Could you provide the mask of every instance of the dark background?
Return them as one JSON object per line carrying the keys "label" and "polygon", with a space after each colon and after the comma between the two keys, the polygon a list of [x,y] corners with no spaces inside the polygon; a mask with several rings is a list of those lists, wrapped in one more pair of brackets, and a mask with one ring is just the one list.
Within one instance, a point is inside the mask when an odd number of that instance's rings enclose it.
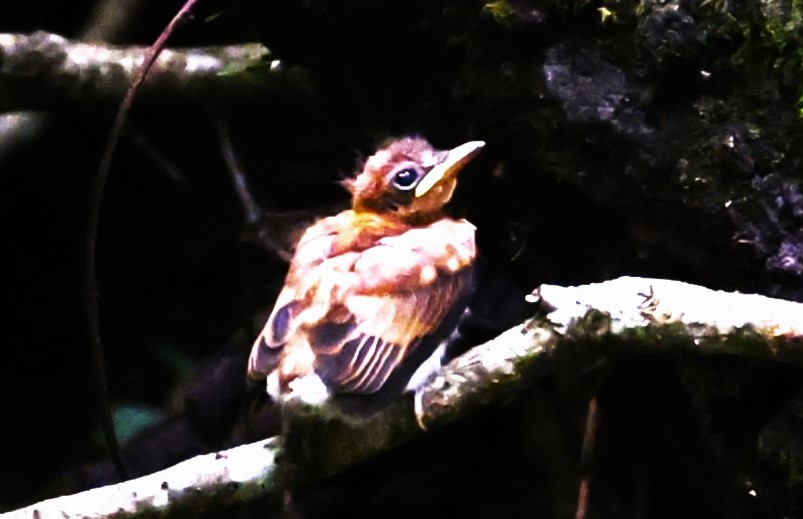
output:
{"label": "dark background", "polygon": [[[134,473],[146,473],[197,454],[269,434],[277,425],[272,417],[256,424],[247,412],[255,397],[245,392],[244,365],[249,346],[282,280],[285,263],[250,237],[225,164],[215,122],[225,120],[257,201],[272,214],[290,214],[268,222],[279,236],[288,236],[313,215],[335,212],[347,199],[338,182],[390,135],[421,134],[443,149],[478,138],[488,147],[463,175],[451,210],[477,224],[481,259],[475,321],[464,326],[465,343],[478,343],[535,311],[520,302],[539,283],[580,284],[628,274],[674,278],[713,287],[801,300],[803,202],[796,179],[800,176],[800,31],[789,25],[800,7],[787,2],[711,4],[678,1],[607,6],[599,2],[295,1],[262,2],[206,0],[170,41],[172,46],[263,42],[295,75],[269,95],[237,103],[145,102],[135,105],[103,198],[98,255],[101,323],[111,396],[126,435],[144,430],[127,448]],[[800,512],[800,369],[730,358],[660,355],[607,359],[603,369],[549,376],[516,401],[481,414],[337,477],[298,490],[297,513],[312,516],[428,515],[435,510],[472,517],[572,516],[581,471],[579,455],[587,401],[596,394],[600,407],[598,453],[591,467],[593,517],[793,517]],[[4,452],[0,466],[0,507],[5,508],[115,480],[98,431],[99,412],[92,380],[83,293],[84,247],[91,184],[116,107],[100,103],[54,109],[34,136],[5,149],[0,156],[0,327],[7,359],[1,364]],[[0,32],[52,31],[76,39],[85,28],[92,2],[5,3],[0,9]],[[179,2],[142,0],[113,39],[120,43],[150,43],[180,7]],[[141,141],[174,166],[177,179],[145,153]],[[280,515],[278,500],[268,499],[256,509]],[[617,15],[604,21],[599,8],[608,6]]]}

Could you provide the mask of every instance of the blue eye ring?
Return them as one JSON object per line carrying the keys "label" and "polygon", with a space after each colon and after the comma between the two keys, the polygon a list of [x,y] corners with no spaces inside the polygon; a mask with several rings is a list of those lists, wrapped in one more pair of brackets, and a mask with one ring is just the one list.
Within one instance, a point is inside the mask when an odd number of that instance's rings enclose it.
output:
{"label": "blue eye ring", "polygon": [[408,166],[394,173],[392,179],[392,183],[394,187],[401,191],[409,191],[415,188],[422,175],[416,168]]}

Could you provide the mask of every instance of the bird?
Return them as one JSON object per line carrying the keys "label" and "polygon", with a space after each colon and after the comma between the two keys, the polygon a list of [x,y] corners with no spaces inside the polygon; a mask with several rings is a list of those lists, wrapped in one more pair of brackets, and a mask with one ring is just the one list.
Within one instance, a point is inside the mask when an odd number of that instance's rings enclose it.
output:
{"label": "bird", "polygon": [[444,211],[457,185],[457,174],[485,145],[484,141],[471,141],[449,150],[437,150],[423,137],[413,136],[391,140],[366,160],[360,173],[341,182],[351,195],[351,208],[317,221],[301,234],[273,309],[251,350],[247,371],[250,381],[267,380],[267,391],[273,400],[297,398],[308,404],[338,401],[341,409],[361,415],[371,415],[404,390],[413,391],[441,362],[444,340],[456,326],[472,292],[474,264],[476,259],[475,226],[466,220],[449,218]]}

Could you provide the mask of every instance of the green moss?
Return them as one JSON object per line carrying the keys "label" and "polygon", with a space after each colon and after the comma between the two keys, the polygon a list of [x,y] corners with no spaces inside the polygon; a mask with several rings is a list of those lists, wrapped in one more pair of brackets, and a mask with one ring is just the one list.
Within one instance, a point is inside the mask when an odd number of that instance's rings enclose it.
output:
{"label": "green moss", "polygon": [[788,450],[784,450],[780,452],[777,460],[779,465],[783,470],[786,476],[786,484],[791,488],[800,488],[803,484],[803,463],[800,458],[794,455]]}
{"label": "green moss", "polygon": [[777,424],[773,422],[760,434],[758,441],[758,450],[762,460],[770,465],[781,473],[785,483],[790,490],[797,491],[803,487],[803,458],[794,446],[797,441],[795,428],[786,423]]}
{"label": "green moss", "polygon": [[774,355],[774,350],[771,345],[771,341],[757,332],[750,326],[745,327],[731,332],[726,336],[714,336],[706,339],[700,342],[700,346],[701,352],[705,353],[716,354],[723,353],[740,357],[751,358],[764,358],[771,359]]}
{"label": "green moss", "polygon": [[225,50],[221,53],[221,57],[227,65],[217,74],[220,76],[231,76],[240,74],[246,71],[257,71],[263,73],[268,73],[272,71],[271,60],[273,57],[270,51],[260,44],[251,44],[242,46],[237,55],[228,55]]}
{"label": "green moss", "polygon": [[507,2],[503,0],[491,2],[485,4],[482,9],[483,13],[491,16],[495,21],[501,25],[509,28],[513,25],[517,16],[516,10]]}
{"label": "green moss", "polygon": [[[761,12],[764,17],[765,38],[773,45],[778,53],[773,66],[784,82],[796,86],[798,95],[803,95],[803,83],[800,79],[803,68],[803,0],[762,0],[761,5]],[[798,102],[798,113],[803,108]]]}
{"label": "green moss", "polygon": [[801,29],[803,26],[803,0],[762,0],[760,10],[764,18],[766,31],[778,48],[782,49],[791,44],[799,47],[801,38]]}
{"label": "green moss", "polygon": [[389,410],[369,418],[359,419],[344,416],[329,406],[300,406],[289,413],[286,412],[283,449],[285,456],[283,477],[295,481],[313,480],[328,476],[356,463],[370,458],[408,440],[416,431],[404,417],[413,417],[412,403],[402,401]]}
{"label": "green moss", "polygon": [[612,320],[610,314],[595,310],[591,310],[573,324],[570,329],[569,337],[581,337],[585,339],[593,337],[600,337],[610,333]]}
{"label": "green moss", "polygon": [[793,89],[797,96],[798,114],[803,116],[803,82],[800,77],[803,72],[803,0],[760,0],[759,9],[748,9],[741,12],[730,11],[727,3],[720,4],[720,8],[729,13],[731,21],[739,28],[743,42],[738,50],[733,56],[733,63],[749,74],[757,78],[764,76],[776,78],[785,86]]}
{"label": "green moss", "polygon": [[584,343],[593,338],[601,339],[604,343],[615,342],[614,351],[632,352],[638,354],[654,351],[677,352],[684,350],[691,351],[704,355],[718,355],[723,354],[746,359],[762,359],[784,361],[793,360],[797,355],[799,348],[789,344],[789,340],[782,338],[774,339],[768,338],[757,331],[751,325],[720,335],[712,330],[695,330],[687,325],[679,322],[628,328],[616,333],[612,333],[612,319],[607,313],[591,311],[571,327],[570,336],[581,339]]}

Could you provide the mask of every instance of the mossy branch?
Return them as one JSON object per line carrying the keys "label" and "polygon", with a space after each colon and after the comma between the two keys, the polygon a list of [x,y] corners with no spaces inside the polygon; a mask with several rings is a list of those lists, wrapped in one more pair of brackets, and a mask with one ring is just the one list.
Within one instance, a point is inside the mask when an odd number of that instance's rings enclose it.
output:
{"label": "mossy branch", "polygon": [[105,518],[156,517],[171,514],[194,517],[213,506],[222,508],[233,503],[245,501],[260,495],[274,486],[275,462],[279,442],[273,438],[227,450],[196,457],[150,475],[121,483],[44,501],[16,511],[2,514],[4,519],[21,518]]}
{"label": "mossy branch", "polygon": [[[601,357],[675,351],[705,355],[721,354],[750,359],[759,358],[803,366],[803,304],[754,295],[720,292],[677,281],[642,278],[621,278],[607,282],[573,287],[542,285],[529,297],[541,305],[540,315],[507,331],[450,362],[426,383],[419,393],[419,417],[428,430],[453,422],[488,404],[504,402],[531,386],[535,380],[556,370],[594,365]],[[218,507],[218,503],[207,499],[209,493],[228,503],[279,490],[278,482],[291,486],[327,476],[425,433],[417,423],[412,398],[408,394],[369,420],[352,421],[323,408],[287,403],[282,443],[276,438],[193,459],[144,478],[40,503],[1,517],[113,517],[158,516],[185,510],[201,511],[193,500]]]}
{"label": "mossy branch", "polygon": [[[56,109],[101,104],[120,103],[145,58],[147,47],[133,47],[113,46],[96,42],[74,42],[52,33],[38,32],[31,34],[0,34],[0,110]],[[218,47],[192,48],[165,50],[160,54],[143,85],[141,99],[204,101],[216,105],[251,99],[290,81],[294,88],[305,89],[304,77],[284,68],[264,46],[253,43]]]}

